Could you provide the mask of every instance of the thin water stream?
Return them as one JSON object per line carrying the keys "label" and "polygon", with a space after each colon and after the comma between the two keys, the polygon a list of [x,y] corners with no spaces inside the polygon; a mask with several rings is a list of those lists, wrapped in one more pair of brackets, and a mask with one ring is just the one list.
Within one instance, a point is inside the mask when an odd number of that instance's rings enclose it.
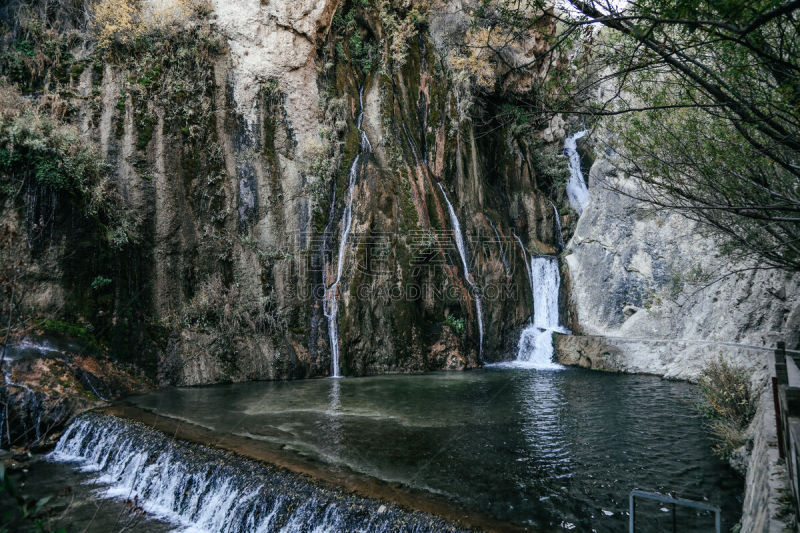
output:
{"label": "thin water stream", "polygon": [[[341,228],[336,265],[336,276],[333,282],[329,284],[325,278],[326,289],[323,304],[323,311],[328,321],[329,342],[331,350],[332,370],[331,377],[340,377],[339,357],[340,351],[338,332],[338,288],[342,278],[346,251],[353,220],[352,206],[353,200],[353,193],[358,173],[361,154],[372,152],[372,147],[366,133],[362,128],[363,116],[363,87],[359,92],[359,101],[360,109],[356,124],[360,139],[359,152],[354,159],[349,170],[349,176],[346,201],[340,224]],[[332,197],[332,204],[330,212],[334,213],[336,197],[334,193]]]}
{"label": "thin water stream", "polygon": [[483,326],[482,307],[479,292],[473,280],[468,267],[467,254],[466,248],[461,231],[461,226],[454,209],[449,199],[443,186],[439,183],[439,187],[444,197],[449,213],[451,224],[454,234],[456,245],[462,264],[465,279],[472,290],[474,296],[479,334],[479,357],[482,357],[484,331]]}
{"label": "thin water stream", "polygon": [[564,151],[568,157],[568,161],[570,173],[570,177],[567,183],[566,190],[570,205],[581,215],[588,201],[589,193],[581,168],[580,154],[577,151],[577,140],[588,134],[588,130],[582,130],[565,139]]}

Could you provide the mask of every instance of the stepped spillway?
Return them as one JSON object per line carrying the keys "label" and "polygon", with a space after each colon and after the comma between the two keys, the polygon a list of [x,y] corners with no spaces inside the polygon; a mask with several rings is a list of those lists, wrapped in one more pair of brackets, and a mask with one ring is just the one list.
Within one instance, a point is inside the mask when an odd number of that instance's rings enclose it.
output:
{"label": "stepped spillway", "polygon": [[97,413],[87,413],[78,417],[65,432],[49,457],[51,461],[76,463],[81,469],[96,473],[95,481],[103,487],[101,496],[136,500],[147,513],[194,532],[232,533],[322,531],[423,531],[459,530],[439,517],[402,509],[395,505],[318,486],[302,477],[282,469],[204,446],[178,441],[140,423]]}

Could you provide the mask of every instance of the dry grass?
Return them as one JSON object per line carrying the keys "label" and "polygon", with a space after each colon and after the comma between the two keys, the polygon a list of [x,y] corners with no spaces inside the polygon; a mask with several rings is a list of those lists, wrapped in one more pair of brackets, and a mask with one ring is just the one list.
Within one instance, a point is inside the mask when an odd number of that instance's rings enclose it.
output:
{"label": "dry grass", "polygon": [[210,0],[163,0],[159,2],[144,2],[140,0],[99,0],[92,9],[92,27],[100,49],[107,49],[116,44],[129,45],[145,34],[181,26],[193,20],[206,18],[213,10]]}
{"label": "dry grass", "polygon": [[746,440],[745,433],[756,412],[757,404],[757,396],[751,385],[751,372],[743,366],[730,362],[720,355],[715,359],[711,360],[703,370],[698,381],[705,400],[699,407],[701,411],[709,420],[709,426],[715,440],[714,453],[727,461],[734,450],[743,445]]}

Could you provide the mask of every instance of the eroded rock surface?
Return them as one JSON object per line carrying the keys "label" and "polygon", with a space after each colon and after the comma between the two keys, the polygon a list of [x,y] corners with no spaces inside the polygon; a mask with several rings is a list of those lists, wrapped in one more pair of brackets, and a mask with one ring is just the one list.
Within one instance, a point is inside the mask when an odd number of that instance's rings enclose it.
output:
{"label": "eroded rock surface", "polygon": [[[654,211],[618,191],[635,192],[625,177],[608,160],[600,159],[592,166],[590,176],[590,200],[567,247],[566,262],[569,268],[571,305],[575,315],[575,329],[588,336],[600,336],[599,341],[587,337],[586,342],[596,345],[601,342],[620,352],[615,364],[623,371],[652,373],[686,379],[697,375],[708,359],[722,353],[746,364],[764,375],[769,351],[781,340],[791,346],[800,341],[800,294],[798,277],[777,271],[757,269],[758,265],[736,265],[718,254],[716,243],[695,223],[674,212]],[[767,351],[753,350],[724,343],[766,347]]]}

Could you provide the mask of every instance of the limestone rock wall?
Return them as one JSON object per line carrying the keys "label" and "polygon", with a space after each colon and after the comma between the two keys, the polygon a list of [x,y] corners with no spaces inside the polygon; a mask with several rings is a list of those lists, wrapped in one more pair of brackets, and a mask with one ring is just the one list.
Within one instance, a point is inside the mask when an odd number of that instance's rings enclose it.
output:
{"label": "limestone rock wall", "polygon": [[[599,159],[592,165],[589,179],[590,200],[565,251],[569,273],[573,329],[584,335],[601,337],[601,341],[585,339],[587,343],[604,343],[619,352],[618,363],[619,370],[650,373],[685,379],[695,377],[708,358],[722,354],[744,362],[764,375],[770,349],[781,339],[794,348],[800,341],[800,290],[798,277],[773,270],[747,269],[748,265],[731,264],[728,259],[715,253],[716,243],[695,223],[674,212],[653,211],[622,193],[634,191],[624,175],[607,159]],[[767,351],[753,350],[724,343],[767,347]]]}
{"label": "limestone rock wall", "polygon": [[800,277],[731,262],[725,257],[714,253],[717,244],[697,224],[674,212],[652,211],[625,194],[636,193],[631,183],[613,161],[601,157],[590,167],[590,200],[565,251],[569,274],[571,327],[577,335],[557,337],[555,346],[560,362],[602,370],[656,374],[672,378],[695,379],[708,360],[722,355],[753,370],[753,386],[761,392],[757,413],[748,430],[748,443],[738,451],[738,465],[747,475],[741,532],[783,532],[784,526],[777,518],[781,490],[785,488],[785,470],[777,459],[774,410],[767,380],[772,349],[780,339],[795,349],[800,341]]}
{"label": "limestone rock wall", "polygon": [[[135,219],[138,240],[122,254],[108,258],[92,257],[92,243],[79,255],[51,241],[52,267],[29,299],[33,314],[74,323],[104,336],[113,354],[150,368],[159,383],[191,385],[215,382],[324,376],[331,372],[328,326],[321,301],[336,265],[350,167],[358,151],[357,119],[363,95],[363,128],[374,150],[360,159],[353,195],[352,236],[344,249],[338,326],[343,370],[348,375],[467,368],[511,356],[517,332],[530,317],[531,306],[524,253],[552,253],[559,247],[555,214],[533,162],[536,149],[508,124],[492,121],[503,101],[473,121],[469,88],[455,77],[447,59],[468,27],[464,12],[436,11],[406,39],[402,61],[389,51],[393,31],[375,6],[332,2],[213,2],[211,12],[181,23],[172,23],[106,51],[98,50],[86,18],[71,18],[37,0],[16,0],[43,14],[56,33],[44,34],[70,53],[42,70],[12,71],[16,36],[6,35],[3,72],[14,72],[32,99],[54,94],[68,103],[64,119],[76,125],[110,164],[110,176]],[[469,279],[481,293],[483,316],[479,324],[474,296],[455,245],[453,230],[440,184],[455,207],[466,245]],[[525,58],[545,43],[531,33],[531,42],[517,51]],[[562,126],[546,121],[540,134],[552,141]],[[111,280],[99,290],[87,289],[98,275]],[[531,83],[516,75],[513,86],[522,90]],[[63,306],[45,305],[56,292]],[[143,3],[167,10],[170,1]],[[479,325],[486,330],[482,347],[478,341]],[[15,9],[0,12],[14,20]],[[10,205],[3,216],[17,217]]]}

